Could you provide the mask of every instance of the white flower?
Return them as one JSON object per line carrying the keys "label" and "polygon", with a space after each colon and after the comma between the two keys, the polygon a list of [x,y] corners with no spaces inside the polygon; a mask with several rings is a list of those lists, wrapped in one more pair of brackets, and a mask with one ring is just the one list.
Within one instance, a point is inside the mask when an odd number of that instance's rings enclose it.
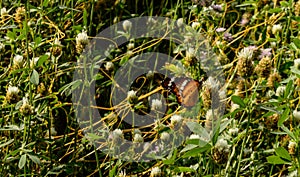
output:
{"label": "white flower", "polygon": [[191,134],[189,138],[190,139],[200,139],[200,136],[196,134]]}
{"label": "white flower", "polygon": [[212,110],[213,109],[209,109],[206,113],[206,117],[205,115],[207,121],[208,120],[213,120],[214,116],[215,118],[217,113],[218,112],[214,111],[214,114]]}
{"label": "white flower", "polygon": [[250,47],[245,47],[240,51],[238,53],[238,58],[251,59],[253,55],[253,53],[255,49],[254,47],[248,46]]}
{"label": "white flower", "polygon": [[9,86],[7,92],[7,94],[12,95],[16,95],[20,92],[19,91],[18,87],[14,86]]}
{"label": "white flower", "polygon": [[158,99],[154,99],[152,100],[151,109],[154,110],[160,110],[162,107],[162,101]]}
{"label": "white flower", "polygon": [[294,62],[294,67],[298,69],[300,69],[300,57],[299,59],[295,59]]}
{"label": "white flower", "polygon": [[175,125],[182,122],[182,117],[179,115],[175,115],[171,116],[171,120],[170,118],[171,122],[171,125]]}
{"label": "white flower", "polygon": [[295,149],[295,148],[297,144],[297,143],[293,141],[289,141],[288,148],[289,149]]}
{"label": "white flower", "polygon": [[114,64],[111,62],[107,62],[105,65],[105,69],[108,71],[114,68]]}
{"label": "white flower", "polygon": [[299,177],[298,174],[298,170],[297,169],[289,173],[290,174],[286,177]]}
{"label": "white flower", "polygon": [[165,141],[169,140],[170,136],[170,134],[166,132],[162,132],[160,135],[161,140]]}
{"label": "white flower", "polygon": [[281,96],[281,98],[284,94],[286,87],[287,86],[279,86],[276,90],[275,96],[276,95],[277,96]]}
{"label": "white flower", "polygon": [[127,32],[132,28],[132,22],[128,21],[130,20],[125,20],[122,25],[123,25],[123,29]]}
{"label": "white flower", "polygon": [[193,58],[195,55],[195,49],[190,47],[190,49],[189,47],[187,51],[186,52],[186,57],[189,58]]}
{"label": "white flower", "polygon": [[161,174],[161,169],[159,167],[155,167],[151,170],[150,177],[160,176]]}
{"label": "white flower", "polygon": [[127,97],[128,99],[132,99],[136,97],[136,91],[132,90],[130,90],[129,92],[128,90]]}
{"label": "white flower", "polygon": [[179,18],[176,23],[177,23],[178,28],[179,27],[183,26],[184,23],[183,18]]}
{"label": "white flower", "polygon": [[231,136],[236,136],[238,133],[239,129],[237,128],[230,128],[229,131],[228,131]]}
{"label": "white flower", "polygon": [[5,46],[1,41],[0,43],[0,51],[4,51],[5,47]]}
{"label": "white flower", "polygon": [[216,32],[222,32],[226,31],[226,28],[220,27],[216,29]]}
{"label": "white flower", "polygon": [[129,50],[133,49],[135,46],[136,45],[132,42],[130,42],[127,47]]}
{"label": "white flower", "polygon": [[270,42],[270,44],[272,48],[276,47],[276,44],[278,43],[274,42]]}
{"label": "white flower", "polygon": [[134,137],[133,142],[138,143],[142,143],[144,140],[142,136],[140,135],[142,134],[135,134]]}
{"label": "white flower", "polygon": [[282,29],[282,28],[281,24],[276,24],[274,25],[273,25],[272,29],[272,33],[275,34],[281,31]]}
{"label": "white flower", "polygon": [[192,26],[193,29],[197,29],[200,25],[200,23],[198,22],[193,22],[191,26]]}
{"label": "white flower", "polygon": [[1,10],[1,14],[0,12],[1,16],[4,16],[8,14],[8,13],[5,7],[4,6]]}
{"label": "white flower", "polygon": [[222,139],[219,139],[215,145],[215,146],[220,152],[223,151],[228,151],[229,150],[229,146],[226,140]]}
{"label": "white flower", "polygon": [[215,79],[213,77],[209,76],[207,80],[205,81],[204,85],[211,89],[218,89],[219,85],[219,82]]}
{"label": "white flower", "polygon": [[13,59],[13,64],[17,66],[21,66],[21,65],[23,62],[23,56],[19,55],[16,55]]}
{"label": "white flower", "polygon": [[121,129],[115,129],[113,132],[113,138],[118,139],[116,138],[121,138],[122,140],[123,136],[123,133]]}
{"label": "white flower", "polygon": [[154,72],[150,70],[150,71],[147,72],[146,77],[151,79],[152,78],[154,77]]}
{"label": "white flower", "polygon": [[295,110],[293,111],[293,115],[295,119],[295,120],[300,121],[300,111]]}
{"label": "white flower", "polygon": [[87,31],[83,31],[77,35],[76,38],[76,44],[79,45],[86,45],[87,44],[89,40],[88,41],[88,36],[86,32]]}

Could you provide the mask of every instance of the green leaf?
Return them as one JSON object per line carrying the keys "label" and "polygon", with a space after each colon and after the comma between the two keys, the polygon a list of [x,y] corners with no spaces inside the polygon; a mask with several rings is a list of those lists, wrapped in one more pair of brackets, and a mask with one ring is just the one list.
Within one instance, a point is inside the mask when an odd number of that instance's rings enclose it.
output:
{"label": "green leaf", "polygon": [[282,147],[279,147],[275,149],[275,151],[276,155],[286,160],[291,161],[292,160],[290,155],[286,149]]}
{"label": "green leaf", "polygon": [[231,95],[231,100],[236,104],[238,104],[241,108],[245,108],[246,106],[244,102],[239,96],[233,95],[232,97]]}
{"label": "green leaf", "polygon": [[294,134],[286,127],[282,124],[283,125],[279,127],[291,137],[294,139],[292,140],[297,140]]}
{"label": "green leaf", "polygon": [[86,28],[87,26],[87,20],[88,22],[87,15],[87,11],[88,10],[84,9],[83,14],[83,23]]}
{"label": "green leaf", "polygon": [[295,39],[294,37],[293,42],[296,46],[299,50],[300,48],[300,39],[296,38]]}
{"label": "green leaf", "polygon": [[199,145],[197,146],[201,147],[205,146],[208,142],[204,141],[200,139],[189,139],[185,142],[188,144]]}
{"label": "green leaf", "polygon": [[274,156],[271,156],[267,157],[267,158],[268,163],[275,164],[273,165],[280,164],[285,164],[289,163],[285,161],[278,156],[272,155]]}
{"label": "green leaf", "polygon": [[282,11],[282,8],[274,8],[272,9],[271,9],[267,12],[272,13],[278,13]]}
{"label": "green leaf", "polygon": [[182,158],[193,157],[198,156],[199,154],[204,152],[210,149],[211,147],[211,145],[210,144],[206,144],[204,147],[200,147],[192,149],[193,150],[187,151],[183,156],[182,154]]}
{"label": "green leaf", "polygon": [[10,144],[14,141],[14,139],[10,139],[10,140],[2,144],[0,144],[0,148],[2,148]]}
{"label": "green leaf", "polygon": [[102,137],[97,135],[93,133],[88,133],[87,135],[89,139],[91,139],[93,141],[99,139],[103,138]]}
{"label": "green leaf", "polygon": [[116,175],[116,171],[118,166],[116,164],[109,172],[109,177],[115,177]]}
{"label": "green leaf", "polygon": [[279,128],[287,119],[288,119],[290,110],[289,108],[286,108],[283,113],[280,117],[277,124]]}
{"label": "green leaf", "polygon": [[39,165],[41,164],[40,160],[37,156],[33,155],[27,154],[32,161],[36,164],[40,164]]}
{"label": "green leaf", "polygon": [[176,171],[181,172],[194,172],[195,170],[189,167],[177,167]]}
{"label": "green leaf", "polygon": [[27,158],[26,154],[23,154],[20,159],[18,165],[19,169],[21,169],[25,166],[26,162],[26,156]]}
{"label": "green leaf", "polygon": [[41,56],[40,56],[36,66],[38,67],[42,65],[49,57],[48,55],[43,55]]}
{"label": "green leaf", "polygon": [[289,94],[292,90],[293,82],[293,80],[289,80],[289,81],[286,87],[284,95],[284,98],[288,98]]}
{"label": "green leaf", "polygon": [[39,83],[39,75],[37,71],[35,70],[33,70],[33,71],[30,78],[30,82],[36,85],[40,84]]}

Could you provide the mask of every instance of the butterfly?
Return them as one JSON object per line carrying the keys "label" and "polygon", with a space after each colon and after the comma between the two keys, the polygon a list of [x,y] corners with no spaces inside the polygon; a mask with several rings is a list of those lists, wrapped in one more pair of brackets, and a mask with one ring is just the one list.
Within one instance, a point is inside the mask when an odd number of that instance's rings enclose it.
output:
{"label": "butterfly", "polygon": [[181,105],[185,106],[186,107],[192,107],[196,105],[199,100],[199,90],[203,82],[203,80],[200,81],[185,77],[175,77],[173,78],[167,78],[162,81],[162,85],[163,87],[171,92],[176,95],[177,102]]}

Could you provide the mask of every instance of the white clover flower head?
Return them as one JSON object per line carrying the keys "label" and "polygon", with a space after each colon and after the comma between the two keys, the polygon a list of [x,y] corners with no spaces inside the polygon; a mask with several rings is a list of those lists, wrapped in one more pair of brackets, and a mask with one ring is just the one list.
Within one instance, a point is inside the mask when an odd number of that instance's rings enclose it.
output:
{"label": "white clover flower head", "polygon": [[270,42],[271,47],[274,48],[276,47],[277,43],[275,42]]}
{"label": "white clover flower head", "polygon": [[17,66],[21,66],[21,65],[23,62],[23,56],[21,55],[15,55],[13,59],[13,64]]}
{"label": "white clover flower head", "polygon": [[191,47],[190,46],[186,52],[186,56],[187,58],[191,58],[195,57],[195,49]]}
{"label": "white clover flower head", "polygon": [[289,173],[287,177],[299,177],[298,174],[298,170],[297,169]]}
{"label": "white clover flower head", "polygon": [[282,29],[282,28],[281,24],[276,24],[272,26],[272,32],[274,35],[281,31]]}
{"label": "white clover flower head", "polygon": [[205,118],[206,116],[206,120],[213,120],[214,117],[216,117],[216,111],[212,112],[214,111],[211,109],[209,109],[206,113]]}
{"label": "white clover flower head", "polygon": [[284,94],[286,89],[286,86],[282,85],[284,86],[279,86],[276,90],[275,96],[276,95],[277,96],[281,96],[281,98]]}
{"label": "white clover flower head", "polygon": [[130,50],[134,48],[135,46],[135,44],[133,42],[129,42],[131,43],[128,43],[127,48]]}
{"label": "white clover flower head", "polygon": [[144,140],[141,134],[135,134],[133,140],[133,142],[137,143],[141,143],[145,141]]}
{"label": "white clover flower head", "polygon": [[0,43],[0,51],[4,51],[5,47],[5,46],[1,41]]}
{"label": "white clover flower head", "polygon": [[0,9],[2,10],[0,12],[1,16],[4,16],[8,14],[8,13],[5,7],[4,7]]}
{"label": "white clover flower head", "polygon": [[226,31],[226,28],[220,27],[216,29],[216,32],[222,32]]}
{"label": "white clover flower head", "polygon": [[115,129],[113,132],[113,138],[118,139],[119,138],[123,139],[123,133],[121,129]]}
{"label": "white clover flower head", "polygon": [[300,58],[296,59],[294,61],[294,67],[298,69],[300,69]]}
{"label": "white clover flower head", "polygon": [[219,139],[215,145],[215,149],[216,147],[220,152],[223,151],[228,151],[230,146],[229,146],[227,141],[224,139]]}
{"label": "white clover flower head", "polygon": [[178,27],[180,27],[184,25],[184,19],[183,18],[179,18],[176,22]]}
{"label": "white clover flower head", "polygon": [[156,167],[152,168],[150,175],[150,177],[156,177],[161,175],[161,169],[159,167]]}
{"label": "white clover flower head", "polygon": [[113,62],[110,62],[110,61],[105,64],[105,69],[108,71],[113,69],[114,67],[114,66]]}
{"label": "white clover flower head", "polygon": [[160,135],[161,140],[165,141],[169,140],[170,136],[171,135],[167,132],[162,132]]}
{"label": "white clover flower head", "polygon": [[128,90],[127,97],[128,99],[132,99],[136,97],[136,91],[132,90],[130,90],[129,92]]}
{"label": "white clover flower head", "polygon": [[146,77],[151,79],[152,78],[154,77],[154,72],[150,70],[150,71],[147,72]]}
{"label": "white clover flower head", "polygon": [[253,53],[255,49],[255,47],[251,46],[247,47],[245,47],[240,51],[238,52],[238,56],[237,56],[238,58],[251,59],[253,55]]}
{"label": "white clover flower head", "polygon": [[162,107],[162,101],[158,99],[153,99],[151,105],[151,109],[154,110],[160,110]]}
{"label": "white clover flower head", "polygon": [[182,116],[178,115],[175,115],[171,116],[171,120],[170,118],[171,122],[171,125],[175,125],[181,123],[182,121]]}
{"label": "white clover flower head", "polygon": [[129,32],[132,27],[132,22],[128,20],[125,20],[122,25],[124,30],[124,31]]}
{"label": "white clover flower head", "polygon": [[297,145],[297,143],[293,141],[289,141],[288,148],[289,149],[295,149]]}
{"label": "white clover flower head", "polygon": [[84,30],[76,36],[76,44],[79,45],[86,45],[88,42],[89,41],[88,38],[87,32]]}
{"label": "white clover flower head", "polygon": [[209,76],[208,78],[204,83],[204,85],[210,89],[218,89],[219,85],[219,82],[215,79],[213,77]]}
{"label": "white clover flower head", "polygon": [[193,22],[191,26],[192,26],[193,29],[196,29],[200,27],[200,23],[198,22]]}
{"label": "white clover flower head", "polygon": [[238,133],[239,129],[237,128],[230,128],[228,131],[228,133],[232,136],[236,136]]}
{"label": "white clover flower head", "polygon": [[196,134],[191,134],[189,138],[190,139],[200,139],[200,136]]}
{"label": "white clover flower head", "polygon": [[18,87],[14,86],[8,86],[8,88],[7,93],[11,95],[16,95],[20,92],[19,91]]}
{"label": "white clover flower head", "polygon": [[296,121],[300,121],[300,111],[294,110],[293,113],[293,115]]}

